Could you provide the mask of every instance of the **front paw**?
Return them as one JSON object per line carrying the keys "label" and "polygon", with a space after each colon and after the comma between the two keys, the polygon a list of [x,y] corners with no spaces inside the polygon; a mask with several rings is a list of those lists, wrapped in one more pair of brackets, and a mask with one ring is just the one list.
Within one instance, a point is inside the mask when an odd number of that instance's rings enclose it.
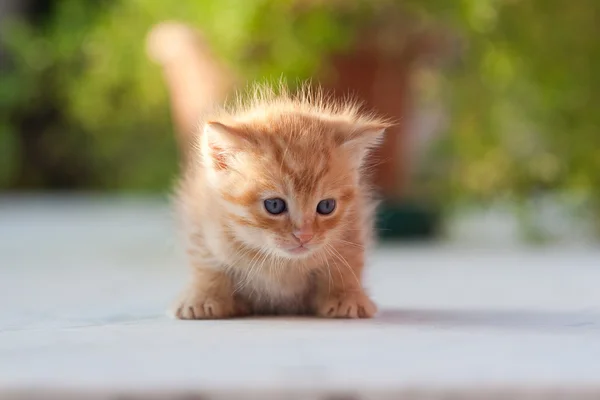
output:
{"label": "front paw", "polygon": [[234,315],[235,305],[232,297],[225,296],[221,296],[207,293],[191,291],[186,291],[180,298],[175,305],[174,312],[176,318],[185,320],[198,319],[220,319],[229,318]]}
{"label": "front paw", "polygon": [[377,307],[363,291],[358,291],[354,292],[346,292],[330,295],[321,302],[317,308],[317,315],[322,317],[333,318],[371,318],[377,313]]}

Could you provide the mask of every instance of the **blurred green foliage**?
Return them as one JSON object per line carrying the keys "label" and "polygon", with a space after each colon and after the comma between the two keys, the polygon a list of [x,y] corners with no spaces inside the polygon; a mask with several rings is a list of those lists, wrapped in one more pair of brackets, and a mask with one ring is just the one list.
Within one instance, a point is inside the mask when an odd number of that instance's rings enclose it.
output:
{"label": "blurred green foliage", "polygon": [[[600,34],[600,2],[593,0],[564,1],[558,0],[465,0],[454,2],[455,6],[447,15],[462,35],[466,48],[459,63],[449,70],[442,84],[451,119],[447,139],[441,143],[450,173],[446,193],[453,200],[461,199],[468,202],[508,199],[523,207],[536,206],[529,200],[538,194],[551,193],[577,211],[593,211],[596,227],[600,229],[600,114],[595,110],[600,98],[600,48],[597,41]],[[521,210],[517,213],[526,217],[528,213]]]}
{"label": "blurred green foliage", "polygon": [[[179,20],[200,27],[218,55],[229,62],[241,76],[249,80],[286,76],[306,79],[315,71],[324,52],[345,46],[352,36],[352,21],[332,17],[332,11],[325,5],[298,8],[289,2],[273,0],[240,1],[236,0],[164,2],[149,0],[128,0],[95,2],[64,0],[57,3],[48,21],[39,27],[16,21],[10,25],[3,36],[13,58],[13,68],[3,72],[0,93],[0,187],[46,187],[59,186],[111,190],[160,190],[169,187],[177,166],[177,156],[172,131],[167,94],[160,70],[148,60],[144,49],[145,36],[153,25],[164,20]],[[27,152],[44,159],[43,165],[33,165],[17,158],[24,153],[19,147],[21,141],[38,148]],[[65,182],[53,182],[47,171],[54,168],[71,177]]]}
{"label": "blurred green foliage", "polygon": [[4,36],[14,58],[13,68],[3,74],[0,89],[0,185],[7,187],[43,187],[49,184],[36,175],[36,170],[19,159],[25,129],[36,131],[52,167],[61,163],[74,168],[72,186],[87,188],[161,190],[168,187],[177,166],[166,92],[159,69],[148,61],[143,46],[145,35],[153,24],[165,20],[182,20],[200,28],[217,53],[245,80],[284,77],[294,79],[311,77],[329,52],[346,49],[364,24],[374,26],[400,8],[414,21],[414,29],[423,31],[441,26],[450,27],[465,45],[457,63],[430,75],[430,90],[444,99],[451,119],[446,136],[439,142],[428,169],[436,195],[448,199],[482,202],[501,196],[521,200],[540,190],[563,194],[586,201],[600,210],[600,116],[595,107],[600,101],[600,61],[599,30],[600,2],[593,0],[404,0],[352,1],[213,0],[172,2],[148,0],[116,0],[99,2],[60,0],[48,21],[39,27],[15,22]]}

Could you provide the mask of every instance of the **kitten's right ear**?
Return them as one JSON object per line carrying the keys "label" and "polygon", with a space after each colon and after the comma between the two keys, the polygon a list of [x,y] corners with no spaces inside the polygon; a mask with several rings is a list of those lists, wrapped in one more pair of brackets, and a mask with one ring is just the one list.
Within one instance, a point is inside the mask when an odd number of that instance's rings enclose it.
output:
{"label": "kitten's right ear", "polygon": [[391,125],[383,123],[374,123],[356,128],[348,134],[343,137],[342,147],[345,148],[354,159],[359,166],[363,164],[366,157],[372,150],[381,144],[385,130]]}
{"label": "kitten's right ear", "polygon": [[208,122],[204,125],[202,141],[202,151],[203,159],[209,162],[215,170],[225,170],[229,168],[232,161],[237,153],[241,151],[249,145],[248,137],[241,131],[233,127],[228,126],[218,122]]}

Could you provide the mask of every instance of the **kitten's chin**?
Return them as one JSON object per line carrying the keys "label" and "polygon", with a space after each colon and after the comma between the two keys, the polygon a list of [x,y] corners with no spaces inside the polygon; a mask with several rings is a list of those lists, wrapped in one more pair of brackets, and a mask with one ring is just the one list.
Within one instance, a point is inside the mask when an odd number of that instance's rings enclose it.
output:
{"label": "kitten's chin", "polygon": [[279,248],[278,251],[285,257],[290,259],[294,259],[307,258],[315,253],[316,249],[315,247],[301,246],[297,246],[290,248]]}

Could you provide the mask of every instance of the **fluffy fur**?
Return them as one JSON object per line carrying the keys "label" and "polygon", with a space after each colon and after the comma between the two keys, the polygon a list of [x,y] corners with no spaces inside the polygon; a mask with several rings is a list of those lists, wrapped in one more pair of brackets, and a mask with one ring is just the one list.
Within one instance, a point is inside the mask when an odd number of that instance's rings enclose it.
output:
{"label": "fluffy fur", "polygon": [[[176,304],[175,315],[182,319],[224,318],[252,314],[311,314],[325,317],[368,318],[376,314],[376,307],[366,294],[361,281],[366,251],[372,240],[375,203],[365,174],[365,158],[371,149],[378,145],[389,122],[362,112],[355,102],[335,102],[306,87],[293,95],[282,87],[276,92],[268,87],[257,87],[249,99],[239,98],[234,106],[209,113],[203,117],[191,159],[178,186],[177,197],[187,239],[192,274],[189,284]],[[281,198],[287,203],[288,211],[278,215],[268,213],[264,205],[264,199]],[[323,199],[335,199],[337,208],[328,216],[317,213],[317,204]]]}

